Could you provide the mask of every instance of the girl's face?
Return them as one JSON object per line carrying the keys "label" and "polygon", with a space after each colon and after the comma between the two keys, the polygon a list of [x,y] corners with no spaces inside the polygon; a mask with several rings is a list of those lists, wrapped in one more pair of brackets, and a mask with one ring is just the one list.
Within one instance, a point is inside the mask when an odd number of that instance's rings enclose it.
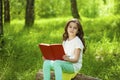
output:
{"label": "girl's face", "polygon": [[67,29],[68,34],[69,38],[71,35],[71,37],[75,37],[78,31],[78,28],[76,23],[72,22],[70,22]]}

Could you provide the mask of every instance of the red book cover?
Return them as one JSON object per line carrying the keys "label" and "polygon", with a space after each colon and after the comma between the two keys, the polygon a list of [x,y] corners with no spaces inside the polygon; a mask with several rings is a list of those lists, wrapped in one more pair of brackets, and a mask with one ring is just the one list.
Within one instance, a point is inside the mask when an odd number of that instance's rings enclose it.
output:
{"label": "red book cover", "polygon": [[39,47],[43,56],[46,58],[44,59],[53,60],[63,60],[63,55],[65,55],[65,54],[62,44],[46,44],[42,43],[38,45],[40,46]]}

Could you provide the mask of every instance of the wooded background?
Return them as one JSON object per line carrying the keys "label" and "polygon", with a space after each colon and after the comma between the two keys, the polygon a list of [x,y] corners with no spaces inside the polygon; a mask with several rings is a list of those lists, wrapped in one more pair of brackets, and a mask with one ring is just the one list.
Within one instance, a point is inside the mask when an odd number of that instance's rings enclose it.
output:
{"label": "wooded background", "polygon": [[120,78],[120,58],[119,60],[120,54],[120,48],[119,50],[120,44],[120,1],[118,0],[0,0],[0,80],[34,80],[36,74],[38,70],[42,68],[42,62],[40,51],[37,45],[42,42],[51,43],[61,43],[61,39],[65,24],[69,19],[73,18],[77,18],[81,21],[84,30],[87,49],[83,58],[83,67],[80,73],[100,78],[104,80],[119,80]]}

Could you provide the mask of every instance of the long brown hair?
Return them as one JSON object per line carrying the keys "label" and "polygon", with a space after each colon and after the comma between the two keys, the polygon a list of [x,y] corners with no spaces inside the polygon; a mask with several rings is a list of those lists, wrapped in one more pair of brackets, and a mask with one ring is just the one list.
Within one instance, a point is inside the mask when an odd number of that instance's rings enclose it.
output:
{"label": "long brown hair", "polygon": [[67,29],[70,23],[73,22],[77,24],[78,29],[78,33],[75,35],[79,37],[82,42],[84,46],[83,52],[85,52],[86,46],[85,45],[84,34],[81,23],[80,23],[78,19],[73,19],[71,20],[70,20],[67,22],[64,30],[65,30],[63,34],[63,41],[66,41],[68,38],[68,34]]}

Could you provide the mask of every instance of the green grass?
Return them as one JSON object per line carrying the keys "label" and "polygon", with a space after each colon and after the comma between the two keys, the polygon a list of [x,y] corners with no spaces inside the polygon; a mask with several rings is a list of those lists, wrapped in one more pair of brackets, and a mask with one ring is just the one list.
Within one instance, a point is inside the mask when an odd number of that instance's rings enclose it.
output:
{"label": "green grass", "polygon": [[[46,43],[62,43],[62,35],[64,31],[64,27],[66,23],[66,21],[71,18],[69,17],[67,18],[54,18],[46,19],[36,20],[34,25],[33,27],[28,29],[24,27],[24,20],[22,21],[17,20],[13,20],[10,25],[8,25],[4,26],[4,37],[5,43],[4,48],[0,53],[0,80],[34,80],[36,74],[38,70],[42,68],[42,64],[43,62],[41,58],[40,50],[38,46],[38,44],[43,42]],[[83,18],[82,22],[84,31],[85,33],[85,37],[87,49],[83,57],[83,66],[80,72],[87,75],[96,77],[100,78],[104,80],[116,80],[120,79],[119,74],[120,76],[120,58],[119,60],[120,54],[120,48],[119,50],[120,45],[120,41],[119,36],[120,36],[119,32],[120,28],[119,29],[120,23],[120,17],[118,16],[109,16],[109,17],[90,19]]]}

